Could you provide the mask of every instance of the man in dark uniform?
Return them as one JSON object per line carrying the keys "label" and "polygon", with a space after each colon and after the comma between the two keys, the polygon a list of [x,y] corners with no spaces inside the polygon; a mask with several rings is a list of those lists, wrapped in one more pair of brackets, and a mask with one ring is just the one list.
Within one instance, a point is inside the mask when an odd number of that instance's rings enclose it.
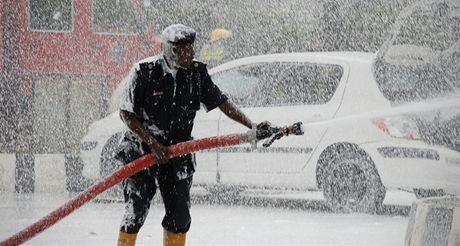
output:
{"label": "man in dark uniform", "polygon": [[168,26],[162,33],[162,54],[145,59],[134,65],[125,81],[127,87],[121,101],[120,108],[120,116],[129,129],[120,144],[120,150],[117,154],[117,158],[123,162],[128,163],[150,152],[159,164],[143,170],[127,179],[123,182],[126,211],[120,229],[118,245],[134,245],[138,233],[144,222],[150,207],[150,203],[156,192],[158,184],[166,212],[162,222],[164,230],[164,245],[184,245],[186,234],[190,227],[191,221],[190,210],[190,190],[195,169],[194,159],[191,154],[168,160],[167,146],[190,140],[193,123],[196,113],[202,102],[208,111],[217,107],[232,119],[250,128],[255,125],[238,109],[234,106],[212,81],[209,75],[205,64],[195,61],[193,44],[197,33],[192,28],[179,24]]}

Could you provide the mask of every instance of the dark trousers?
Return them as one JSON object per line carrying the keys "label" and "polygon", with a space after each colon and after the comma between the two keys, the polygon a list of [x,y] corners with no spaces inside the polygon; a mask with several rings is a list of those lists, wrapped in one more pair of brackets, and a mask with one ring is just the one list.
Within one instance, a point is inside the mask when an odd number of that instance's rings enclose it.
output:
{"label": "dark trousers", "polygon": [[177,180],[173,165],[164,164],[166,165],[154,166],[144,170],[134,175],[123,181],[124,193],[124,197],[126,205],[126,209],[121,226],[120,231],[131,233],[137,233],[144,223],[149,211],[151,201],[155,195],[158,184],[166,212],[162,222],[162,225],[165,230],[176,233],[186,233],[189,229],[191,224],[190,207],[190,190],[192,183],[192,176],[181,180]]}

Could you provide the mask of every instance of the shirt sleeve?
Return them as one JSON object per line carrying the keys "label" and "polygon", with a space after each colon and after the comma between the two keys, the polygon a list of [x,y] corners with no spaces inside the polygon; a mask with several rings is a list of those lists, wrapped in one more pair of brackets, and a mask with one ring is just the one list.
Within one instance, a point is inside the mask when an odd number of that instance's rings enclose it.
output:
{"label": "shirt sleeve", "polygon": [[201,101],[205,106],[208,112],[219,106],[223,103],[228,100],[228,97],[224,94],[221,91],[213,82],[210,76],[209,75],[207,70],[206,69],[203,73],[202,80],[202,89],[201,87],[202,94]]}
{"label": "shirt sleeve", "polygon": [[130,71],[126,77],[121,82],[124,87],[120,100],[120,102],[119,109],[122,110],[130,112],[135,113],[134,108],[134,94],[137,84],[137,71],[135,65]]}

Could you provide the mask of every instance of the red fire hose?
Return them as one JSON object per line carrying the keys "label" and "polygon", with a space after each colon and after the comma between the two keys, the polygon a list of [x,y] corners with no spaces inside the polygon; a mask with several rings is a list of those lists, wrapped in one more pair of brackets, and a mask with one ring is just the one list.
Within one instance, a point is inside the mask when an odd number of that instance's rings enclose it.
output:
{"label": "red fire hose", "polygon": [[[0,246],[18,245],[30,239],[39,233],[50,227],[98,195],[116,184],[140,171],[145,168],[152,166],[156,163],[152,156],[148,154],[122,167],[107,177],[91,186],[86,190],[82,192],[62,206],[28,227],[1,242]],[[280,135],[286,135],[290,134],[299,135],[303,134],[300,125],[302,123],[297,123],[292,126],[281,128],[271,128],[263,132],[259,131],[252,131],[242,134],[234,134],[217,137],[204,138],[197,140],[193,140],[173,145],[168,147],[169,158],[173,158],[197,151],[214,148],[236,145],[252,142],[272,136],[277,134],[277,140]]]}

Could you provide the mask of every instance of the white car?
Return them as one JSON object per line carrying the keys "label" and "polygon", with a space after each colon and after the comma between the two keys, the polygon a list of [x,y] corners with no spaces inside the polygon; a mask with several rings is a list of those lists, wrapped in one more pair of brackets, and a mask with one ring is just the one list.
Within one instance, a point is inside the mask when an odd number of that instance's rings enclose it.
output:
{"label": "white car", "polygon": [[[460,153],[445,147],[425,143],[410,112],[414,110],[426,112],[428,108],[443,107],[455,108],[459,105],[458,96],[445,101],[425,102],[419,105],[394,106],[380,91],[372,73],[372,66],[375,54],[352,52],[330,53],[303,53],[275,54],[243,58],[215,67],[209,71],[213,81],[255,122],[267,120],[276,125],[281,126],[302,120],[306,130],[304,135],[287,137],[276,142],[269,148],[258,147],[254,149],[246,145],[197,152],[197,171],[193,178],[196,185],[214,185],[219,184],[245,188],[250,187],[293,189],[321,189],[326,200],[334,210],[375,212],[382,203],[387,189],[414,189],[441,190],[448,194],[460,195]],[[84,163],[83,176],[96,179],[113,171],[115,167],[111,152],[125,128],[116,111],[107,117],[91,125],[87,134],[82,141],[81,157]],[[207,113],[203,109],[197,113],[193,133],[194,139],[212,136],[243,132],[248,130],[228,118],[217,109]]]}

